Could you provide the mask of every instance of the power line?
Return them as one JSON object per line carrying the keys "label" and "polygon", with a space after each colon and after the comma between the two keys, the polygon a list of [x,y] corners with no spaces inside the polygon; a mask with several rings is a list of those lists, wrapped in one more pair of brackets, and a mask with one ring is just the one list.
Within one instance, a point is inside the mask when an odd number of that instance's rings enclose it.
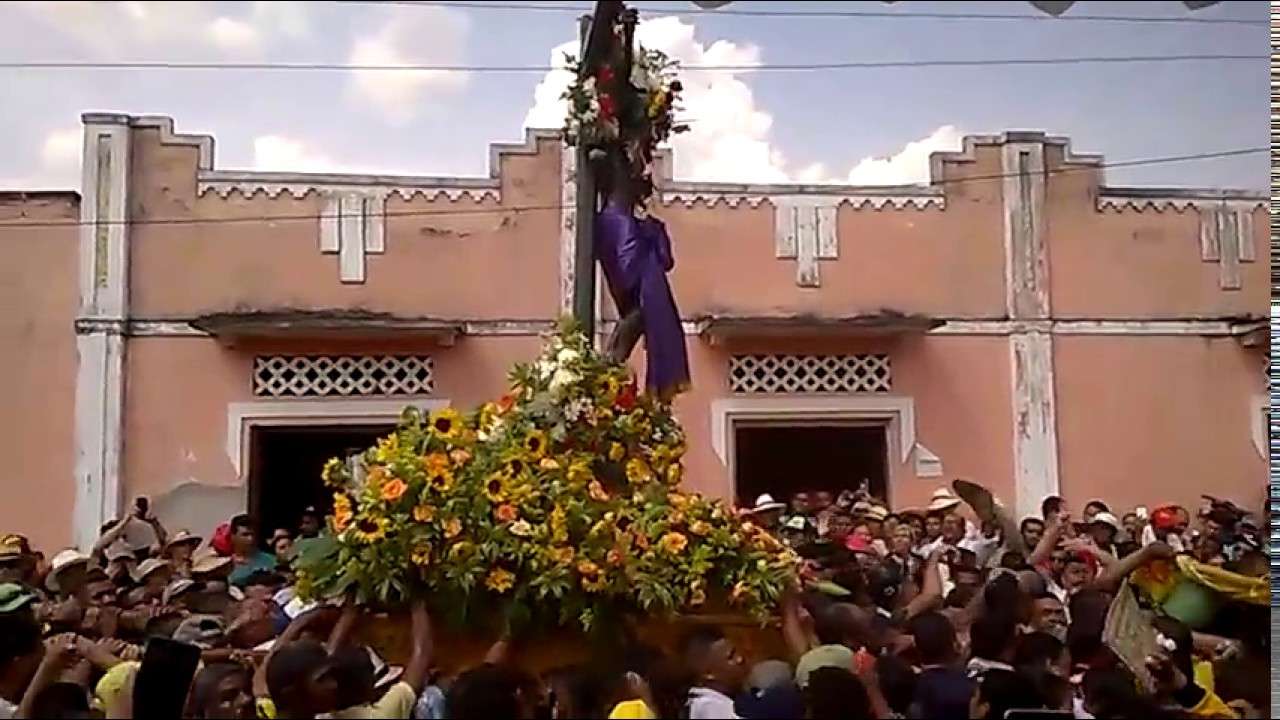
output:
{"label": "power line", "polygon": [[[292,221],[313,221],[325,219],[339,219],[338,215],[319,213],[308,214],[204,218],[162,218],[85,221],[76,220],[25,222],[18,221],[0,222],[0,228],[33,228],[126,225],[205,225],[209,224]],[[1130,167],[1222,158],[1269,152],[1269,147],[1256,147],[1212,152],[1121,161],[1076,167],[1063,167],[1045,171],[1046,176],[1111,168]],[[399,212],[368,213],[365,217],[401,218],[405,217],[486,215],[571,209],[576,206],[569,204],[537,205],[446,210],[414,210]],[[943,179],[920,187],[952,185],[1017,177],[1021,174],[1016,172]]]}
{"label": "power line", "polygon": [[[547,65],[465,65],[399,64],[278,63],[264,62],[240,63],[154,61],[11,61],[0,63],[0,69],[47,70],[163,70],[186,71],[322,71],[339,72],[359,71],[517,74],[528,73],[543,73],[560,68]],[[902,68],[997,66],[1022,66],[1188,62],[1267,60],[1270,56],[1266,54],[1187,54],[1148,56],[1096,56],[1053,58],[960,59],[885,61],[862,61],[743,65],[679,65],[680,71],[779,72]]]}
{"label": "power line", "polygon": [[[655,14],[703,17],[734,16],[803,19],[871,18],[990,21],[1102,22],[1164,24],[1204,24],[1266,26],[1268,21],[1233,18],[1125,16],[1090,15],[1085,14],[1054,16],[1038,14],[990,13],[956,13],[841,10],[757,10],[738,8],[725,8],[713,10],[701,10],[685,8],[644,6],[638,9]],[[338,4],[420,6],[475,10],[509,10],[590,13],[592,7],[583,5],[563,5],[551,3],[451,2],[417,2],[413,0],[337,0]]]}

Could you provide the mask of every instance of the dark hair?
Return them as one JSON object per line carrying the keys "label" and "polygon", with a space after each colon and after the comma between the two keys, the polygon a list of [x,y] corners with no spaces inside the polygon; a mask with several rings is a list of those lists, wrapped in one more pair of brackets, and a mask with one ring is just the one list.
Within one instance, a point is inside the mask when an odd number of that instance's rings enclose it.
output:
{"label": "dark hair", "polygon": [[1139,693],[1134,677],[1120,666],[1110,669],[1092,669],[1085,672],[1082,683],[1087,708],[1096,717],[1127,719],[1135,720],[1149,718],[1163,717],[1154,703],[1148,701]]}
{"label": "dark hair", "polygon": [[1017,623],[1012,616],[997,612],[988,612],[979,617],[970,627],[970,649],[973,657],[989,660],[1001,660],[1012,649],[1017,637]]}
{"label": "dark hair", "polygon": [[35,618],[33,611],[28,607],[21,610],[9,613],[0,614],[0,668],[18,659],[34,652],[40,644],[41,629]]}
{"label": "dark hair", "polygon": [[238,514],[231,518],[229,525],[230,532],[234,535],[241,529],[245,529],[253,532],[252,520],[248,514]]}
{"label": "dark hair", "polygon": [[983,599],[985,607],[988,613],[1001,615],[1012,618],[1016,618],[1023,601],[1023,594],[1016,577],[1007,573],[1002,573],[990,581],[983,589]]}
{"label": "dark hair", "polygon": [[337,699],[339,708],[347,708],[370,702],[375,683],[375,669],[366,649],[360,645],[347,645],[334,652],[331,658],[334,676],[339,688]]}
{"label": "dark hair", "polygon": [[268,662],[266,669],[266,680],[271,697],[280,705],[288,705],[294,697],[295,693],[302,689],[315,673],[331,661],[324,646],[317,641],[304,639],[295,641],[275,649]]}
{"label": "dark hair", "polygon": [[69,682],[55,682],[42,689],[35,697],[31,712],[31,717],[56,718],[87,717],[90,710],[88,694],[83,687],[78,684]]}
{"label": "dark hair", "polygon": [[999,567],[1010,570],[1016,571],[1020,571],[1028,568],[1027,560],[1023,553],[1016,551],[1008,550],[1003,553],[999,562]]}
{"label": "dark hair", "polygon": [[[608,714],[608,692],[614,672],[581,665],[575,665],[558,669],[549,674],[546,681],[554,695],[554,699],[557,705],[562,705],[561,710],[567,717],[600,717]],[[561,690],[565,696],[560,695]]]}
{"label": "dark hair", "polygon": [[806,686],[803,691],[809,718],[828,718],[871,717],[871,707],[866,689],[862,682],[848,670],[836,667],[822,667],[811,672]]}
{"label": "dark hair", "polygon": [[1020,668],[1027,667],[1038,668],[1047,663],[1052,664],[1057,662],[1065,650],[1064,643],[1048,633],[1038,631],[1025,634],[1019,638],[1014,658],[1014,665]]}
{"label": "dark hair", "polygon": [[497,665],[486,663],[465,672],[457,678],[448,692],[446,700],[447,716],[455,720],[478,720],[496,717],[519,717],[520,705],[519,700],[520,678],[509,670]]}
{"label": "dark hair", "polygon": [[249,678],[251,672],[244,666],[236,663],[220,662],[205,666],[197,674],[193,680],[188,708],[188,716],[198,718],[205,718],[214,717],[210,713],[210,706],[217,701],[218,686],[227,678],[239,674]]}
{"label": "dark hair", "polygon": [[1064,499],[1059,496],[1049,496],[1044,499],[1041,504],[1041,512],[1042,516],[1046,521],[1050,516],[1060,512],[1065,503]]}
{"label": "dark hair", "polygon": [[682,655],[686,661],[694,665],[694,659],[703,655],[715,644],[726,637],[722,629],[718,627],[708,625],[696,628],[684,636],[680,646]]}
{"label": "dark hair", "polygon": [[922,664],[939,664],[954,660],[956,639],[955,631],[949,620],[939,613],[930,611],[916,616],[910,623],[910,630]]}
{"label": "dark hair", "polygon": [[244,587],[259,586],[264,586],[272,588],[276,588],[285,584],[285,579],[277,573],[270,570],[261,569],[253,571],[245,580]]}
{"label": "dark hair", "polygon": [[1085,505],[1086,510],[1091,507],[1097,508],[1099,512],[1111,512],[1106,504],[1102,500],[1094,499],[1087,502]]}
{"label": "dark hair", "polygon": [[885,655],[878,658],[876,668],[883,694],[891,709],[902,716],[906,715],[915,694],[917,676],[910,664],[896,655]]}
{"label": "dark hair", "polygon": [[978,590],[976,587],[969,585],[955,587],[945,598],[944,607],[949,608],[966,608],[977,594]]}
{"label": "dark hair", "polygon": [[1043,519],[1032,516],[1027,516],[1019,523],[1019,529],[1020,533],[1024,533],[1029,525],[1039,525],[1043,529],[1045,525],[1045,520]]}
{"label": "dark hair", "polygon": [[988,711],[985,717],[994,720],[1002,720],[1009,709],[1036,709],[1044,707],[1044,702],[1032,681],[1019,673],[1000,669],[991,669],[977,678],[979,700],[988,705]]}

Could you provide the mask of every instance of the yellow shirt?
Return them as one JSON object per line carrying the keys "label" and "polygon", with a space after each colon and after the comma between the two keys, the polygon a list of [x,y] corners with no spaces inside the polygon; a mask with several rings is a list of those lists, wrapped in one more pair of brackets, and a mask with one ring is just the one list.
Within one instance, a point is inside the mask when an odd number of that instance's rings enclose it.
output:
{"label": "yellow shirt", "polygon": [[418,696],[412,686],[402,681],[392,685],[380,699],[370,704],[355,706],[332,713],[329,717],[335,720],[408,720]]}
{"label": "yellow shirt", "polygon": [[621,702],[616,705],[608,716],[609,720],[656,720],[656,716],[646,703],[640,700],[630,700]]}

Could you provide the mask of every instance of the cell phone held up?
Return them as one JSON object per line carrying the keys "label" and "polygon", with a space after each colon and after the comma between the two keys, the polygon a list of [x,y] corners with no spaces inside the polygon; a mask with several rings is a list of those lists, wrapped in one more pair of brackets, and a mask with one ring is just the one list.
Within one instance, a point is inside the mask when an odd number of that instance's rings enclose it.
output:
{"label": "cell phone held up", "polygon": [[161,637],[153,637],[147,641],[141,665],[136,675],[133,693],[133,717],[137,720],[183,717],[188,693],[200,660],[201,652],[198,646]]}

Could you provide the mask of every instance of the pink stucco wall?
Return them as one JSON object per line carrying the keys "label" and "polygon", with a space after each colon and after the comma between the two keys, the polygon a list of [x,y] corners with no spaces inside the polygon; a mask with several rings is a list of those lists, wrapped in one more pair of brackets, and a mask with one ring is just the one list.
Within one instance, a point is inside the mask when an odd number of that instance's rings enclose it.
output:
{"label": "pink stucco wall", "polygon": [[77,235],[75,227],[47,227],[48,223],[74,222],[78,217],[78,200],[74,193],[0,194],[0,223],[15,225],[0,229],[0,378],[4,378],[4,391],[0,393],[0,481],[4,498],[0,505],[0,532],[19,532],[48,553],[71,542],[71,510],[74,500],[74,398],[76,379],[76,341],[73,327],[78,305],[77,274]]}

